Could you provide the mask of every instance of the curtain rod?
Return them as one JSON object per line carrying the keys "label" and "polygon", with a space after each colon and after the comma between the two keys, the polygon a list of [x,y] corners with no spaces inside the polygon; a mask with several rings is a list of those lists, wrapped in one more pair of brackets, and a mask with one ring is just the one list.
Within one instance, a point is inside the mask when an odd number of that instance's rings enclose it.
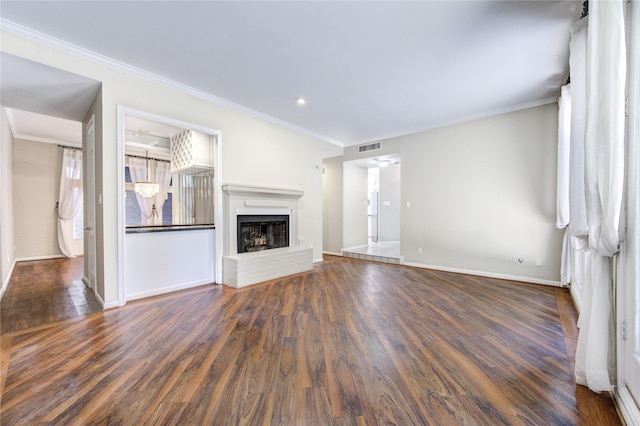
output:
{"label": "curtain rod", "polygon": [[169,160],[159,159],[148,157],[146,157],[134,155],[125,154],[125,157],[136,158],[148,160],[154,160],[156,161],[170,163],[170,161]]}
{"label": "curtain rod", "polygon": [[580,19],[582,19],[588,16],[589,14],[589,10],[588,8],[589,4],[588,0],[585,0],[583,3],[582,13]]}
{"label": "curtain rod", "polygon": [[57,146],[62,148],[65,149],[77,150],[81,151],[84,149],[80,147],[70,146],[62,145],[58,144]]}

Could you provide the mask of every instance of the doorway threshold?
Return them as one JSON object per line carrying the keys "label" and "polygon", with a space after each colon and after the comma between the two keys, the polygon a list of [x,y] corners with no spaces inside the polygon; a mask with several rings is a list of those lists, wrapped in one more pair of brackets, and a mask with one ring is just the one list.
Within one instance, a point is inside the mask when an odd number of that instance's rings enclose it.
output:
{"label": "doorway threshold", "polygon": [[399,264],[401,263],[400,247],[400,241],[384,241],[374,242],[370,241],[368,245],[359,247],[354,247],[343,250],[343,256],[353,258],[386,263]]}

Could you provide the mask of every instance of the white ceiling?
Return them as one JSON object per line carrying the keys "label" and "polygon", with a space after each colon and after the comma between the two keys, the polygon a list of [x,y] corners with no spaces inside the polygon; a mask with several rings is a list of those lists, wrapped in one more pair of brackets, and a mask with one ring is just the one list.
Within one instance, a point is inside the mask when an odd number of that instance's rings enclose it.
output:
{"label": "white ceiling", "polygon": [[82,123],[78,121],[61,118],[20,110],[7,108],[6,111],[12,133],[15,138],[32,140],[47,143],[55,143],[65,145],[81,147],[82,143]]}
{"label": "white ceiling", "polygon": [[[173,81],[298,128],[345,146],[364,143],[555,101],[568,75],[569,26],[579,18],[582,1],[438,1],[342,2],[308,1],[290,2],[212,1],[76,2],[58,1],[30,2],[2,0],[1,21],[6,30],[24,27]],[[293,101],[298,95],[308,99],[303,107]]]}

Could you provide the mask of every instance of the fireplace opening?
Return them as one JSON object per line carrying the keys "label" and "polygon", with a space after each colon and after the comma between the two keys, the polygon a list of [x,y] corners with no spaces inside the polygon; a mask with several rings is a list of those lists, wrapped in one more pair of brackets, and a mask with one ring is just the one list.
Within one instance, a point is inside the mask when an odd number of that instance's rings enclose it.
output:
{"label": "fireplace opening", "polygon": [[242,253],[259,251],[289,246],[289,215],[237,215],[237,252]]}

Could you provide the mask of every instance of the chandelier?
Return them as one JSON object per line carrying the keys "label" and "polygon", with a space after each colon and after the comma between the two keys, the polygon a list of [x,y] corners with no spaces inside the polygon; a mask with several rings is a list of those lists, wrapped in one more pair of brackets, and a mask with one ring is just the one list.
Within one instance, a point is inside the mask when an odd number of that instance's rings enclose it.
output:
{"label": "chandelier", "polygon": [[150,198],[159,192],[159,184],[149,181],[149,162],[148,151],[146,151],[146,181],[140,182],[135,182],[135,192],[146,198]]}

